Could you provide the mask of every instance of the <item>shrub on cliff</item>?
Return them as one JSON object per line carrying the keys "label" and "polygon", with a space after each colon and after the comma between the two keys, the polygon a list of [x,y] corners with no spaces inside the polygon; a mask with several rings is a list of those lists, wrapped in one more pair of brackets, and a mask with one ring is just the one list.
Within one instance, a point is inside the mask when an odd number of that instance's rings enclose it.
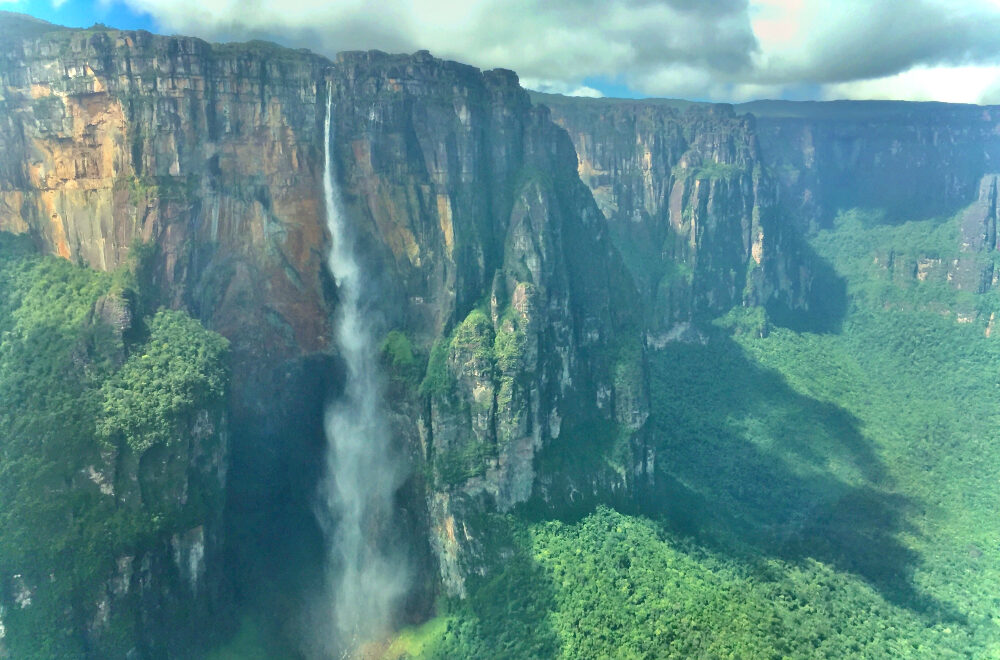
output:
{"label": "shrub on cliff", "polygon": [[133,353],[119,372],[102,385],[102,418],[96,423],[100,437],[110,442],[119,437],[125,440],[134,452],[141,453],[157,443],[169,444],[176,437],[178,425],[183,422],[195,411],[221,403],[227,380],[225,357],[229,342],[217,334],[206,332],[199,322],[181,312],[160,310],[149,321],[149,339],[142,349]]}

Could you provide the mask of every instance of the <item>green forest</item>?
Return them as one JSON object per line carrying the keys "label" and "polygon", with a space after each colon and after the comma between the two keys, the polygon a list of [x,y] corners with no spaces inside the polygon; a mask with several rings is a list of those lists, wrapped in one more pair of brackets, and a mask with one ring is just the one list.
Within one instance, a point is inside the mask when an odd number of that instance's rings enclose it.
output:
{"label": "green forest", "polygon": [[[487,569],[468,578],[466,599],[439,598],[436,617],[387,641],[380,657],[393,658],[969,658],[1000,657],[1000,526],[995,510],[1000,463],[992,450],[1000,425],[995,399],[1000,383],[1000,339],[992,328],[993,295],[958,291],[948,276],[957,254],[957,219],[890,224],[877,214],[852,210],[814,237],[809,246],[836,274],[828,283],[846,296],[845,312],[815,331],[770,317],[760,308],[737,308],[703,328],[703,342],[673,343],[650,353],[655,478],[633,498],[557,513],[526,505],[509,514],[483,514],[476,525]],[[95,615],[84,605],[64,616],[62,603],[89,603],[119,556],[138,553],[166,535],[194,524],[217,504],[194,496],[182,507],[172,498],[145,497],[142,507],[130,506],[112,467],[181,441],[194,413],[222,405],[227,387],[227,342],[182,312],[152,308],[142,246],[128,267],[107,275],[36,253],[28,240],[0,234],[0,501],[0,569],[10,590],[31,583],[32,607],[4,613],[9,629],[46,632],[4,639],[15,657],[74,657],[85,653],[75,633]],[[212,658],[268,657],[251,626]],[[414,358],[405,337],[390,336],[382,349],[407,370]],[[137,622],[117,619],[123,640]],[[101,638],[114,651],[114,632]],[[592,430],[598,442],[607,429]]]}
{"label": "green forest", "polygon": [[181,443],[194,415],[200,410],[218,410],[225,402],[228,342],[182,312],[148,308],[148,280],[143,266],[150,249],[137,244],[131,264],[114,273],[100,273],[58,258],[39,256],[28,239],[0,233],[0,424],[0,572],[13,601],[26,604],[2,613],[7,633],[3,639],[11,658],[72,658],[88,653],[108,657],[125,656],[118,642],[135,638],[136,613],[111,618],[101,649],[86,648],[78,633],[97,617],[106,575],[114,574],[117,558],[136,556],[175,531],[197,525],[218,493],[193,489],[180,499],[171,495],[171,487],[149,475],[143,459],[152,449]]}
{"label": "green forest", "polygon": [[442,600],[438,617],[397,637],[388,657],[595,658],[1000,658],[1000,519],[996,514],[1000,462],[995,453],[1000,417],[995,403],[1000,382],[1000,338],[989,323],[995,300],[956,289],[947,275],[959,246],[957,219],[888,224],[878,213],[850,211],[812,239],[811,248],[836,271],[830,283],[846,290],[846,313],[817,332],[779,326],[757,309],[737,309],[714,322],[701,343],[673,343],[651,355],[656,486],[617,510],[601,505],[581,515],[540,516],[528,509],[483,521],[492,558],[486,576],[471,578],[467,600]]}

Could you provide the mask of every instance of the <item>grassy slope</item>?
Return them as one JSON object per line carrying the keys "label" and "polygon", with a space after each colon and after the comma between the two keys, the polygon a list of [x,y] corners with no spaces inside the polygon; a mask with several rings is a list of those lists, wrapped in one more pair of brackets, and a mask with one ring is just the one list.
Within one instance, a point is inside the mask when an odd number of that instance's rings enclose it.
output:
{"label": "grassy slope", "polygon": [[[813,240],[813,247],[846,278],[851,306],[839,333],[799,333],[778,327],[764,340],[751,333],[734,336],[721,327],[707,346],[673,344],[655,356],[653,368],[659,492],[646,495],[646,518],[600,509],[580,521],[531,522],[519,517],[497,518],[493,524],[508,528],[502,572],[473,585],[471,599],[451,606],[425,629],[407,632],[414,656],[541,657],[559,652],[566,657],[1000,657],[1000,522],[995,509],[1000,487],[997,392],[1000,387],[1000,336],[985,337],[986,318],[961,324],[958,317],[996,302],[955,292],[945,275],[956,244],[955,221],[882,226],[874,218],[853,212]],[[913,277],[913,266],[921,257],[943,260],[922,282]],[[406,657],[406,644],[397,644],[394,657]]]}

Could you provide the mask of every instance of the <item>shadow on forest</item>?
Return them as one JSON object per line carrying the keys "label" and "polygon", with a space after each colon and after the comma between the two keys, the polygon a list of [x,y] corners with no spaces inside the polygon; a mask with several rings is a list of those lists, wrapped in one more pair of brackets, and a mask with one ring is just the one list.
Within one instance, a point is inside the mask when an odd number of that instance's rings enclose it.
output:
{"label": "shadow on forest", "polygon": [[473,612],[476,630],[469,638],[482,646],[476,650],[479,657],[510,658],[534,657],[538,658],[555,657],[559,655],[560,642],[548,616],[555,598],[555,589],[548,574],[523,547],[516,547],[504,561],[504,570],[494,577],[489,578],[474,586],[476,598],[470,600],[468,607]]}
{"label": "shadow on forest", "polygon": [[663,519],[673,530],[725,551],[737,552],[742,548],[792,561],[813,558],[864,578],[889,601],[930,617],[958,620],[962,617],[916,590],[911,579],[921,557],[898,540],[899,534],[912,531],[905,518],[915,503],[890,491],[886,470],[859,428],[859,420],[838,406],[794,392],[781,374],[752,362],[732,339],[718,332],[707,345],[673,344],[651,356],[653,402],[652,435],[657,450],[655,484],[642,495],[638,510]]}
{"label": "shadow on forest", "polygon": [[793,308],[780,299],[772,299],[766,305],[769,319],[776,325],[800,332],[810,332],[823,334],[840,332],[848,307],[846,280],[838,273],[830,262],[817,254],[812,246],[802,237],[795,237],[789,251],[796,255],[794,261],[806,265],[809,273],[809,290],[805,293],[806,303],[804,310],[801,306]]}

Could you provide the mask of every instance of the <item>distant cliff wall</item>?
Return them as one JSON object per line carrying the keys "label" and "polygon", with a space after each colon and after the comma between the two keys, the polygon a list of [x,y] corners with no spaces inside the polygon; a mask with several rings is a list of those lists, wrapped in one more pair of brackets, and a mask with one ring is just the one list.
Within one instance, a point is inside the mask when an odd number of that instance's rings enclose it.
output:
{"label": "distant cliff wall", "polygon": [[811,274],[797,244],[795,227],[780,213],[778,187],[761,157],[754,118],[735,114],[731,106],[648,100],[578,99],[538,94],[536,100],[552,108],[554,120],[568,130],[576,148],[580,176],[591,188],[609,222],[614,237],[644,292],[650,328],[656,337],[672,337],[693,320],[714,316],[740,304],[766,304],[777,300],[789,307],[806,307]]}
{"label": "distant cliff wall", "polygon": [[826,225],[839,211],[857,207],[882,210],[893,220],[919,219],[953,214],[975,200],[981,176],[1000,168],[1000,108],[957,104],[859,101],[804,103],[763,101],[739,105],[736,110],[755,114],[762,157],[780,181],[783,204],[806,229]]}

